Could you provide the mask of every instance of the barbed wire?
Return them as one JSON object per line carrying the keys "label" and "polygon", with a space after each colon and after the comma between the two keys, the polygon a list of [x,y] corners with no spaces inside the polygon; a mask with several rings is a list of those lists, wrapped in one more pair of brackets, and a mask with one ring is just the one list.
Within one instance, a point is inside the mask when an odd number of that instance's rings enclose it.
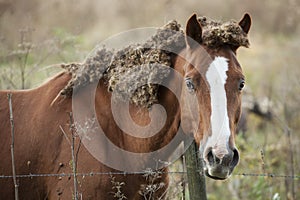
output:
{"label": "barbed wire", "polygon": [[[282,178],[287,179],[300,180],[300,175],[291,175],[277,174],[269,173],[265,174],[263,173],[259,174],[253,173],[239,173],[235,174],[232,174],[232,176],[256,177],[276,178]],[[88,176],[107,175],[143,175],[147,173],[146,171],[142,171],[138,172],[100,172],[80,173],[76,173],[76,176],[81,176],[83,177]],[[69,177],[74,176],[74,173],[62,173],[50,174],[44,173],[46,174],[24,174],[16,175],[17,178],[25,178],[44,177]],[[188,172],[184,171],[171,171],[169,172],[161,172],[159,173],[174,174],[185,174]],[[0,179],[13,178],[13,175],[0,175]]]}
{"label": "barbed wire", "polygon": [[282,178],[289,179],[300,180],[300,175],[290,175],[274,174],[270,173],[266,174],[262,174],[250,173],[241,173],[237,174],[232,174],[235,176],[245,176],[260,177],[275,178]]}

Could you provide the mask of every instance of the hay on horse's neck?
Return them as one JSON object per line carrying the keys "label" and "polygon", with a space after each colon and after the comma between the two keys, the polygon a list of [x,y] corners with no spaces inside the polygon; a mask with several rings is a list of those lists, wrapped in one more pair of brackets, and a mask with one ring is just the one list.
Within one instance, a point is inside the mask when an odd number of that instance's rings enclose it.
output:
{"label": "hay on horse's neck", "polygon": [[[130,100],[133,104],[149,108],[158,101],[158,91],[159,85],[163,80],[169,74],[171,65],[171,58],[185,48],[185,40],[183,31],[180,29],[180,25],[174,20],[157,30],[159,31],[143,44],[133,44],[117,51],[107,49],[104,47],[99,48],[91,55],[86,59],[84,63],[63,65],[61,66],[73,76],[65,88],[61,90],[60,95],[69,97],[81,87],[99,80],[103,77],[107,82],[109,91],[114,92],[114,96],[121,100]],[[209,20],[205,17],[200,17],[198,20],[202,27],[202,36],[203,44],[211,48],[218,48],[224,45],[231,45],[236,47],[243,46],[248,47],[249,43],[247,35],[237,23],[233,21],[223,23],[212,20]]]}
{"label": "hay on horse's neck", "polygon": [[171,65],[171,56],[175,53],[179,53],[185,46],[184,33],[180,29],[180,25],[175,21],[171,21],[162,28],[157,31],[158,32],[143,44],[134,44],[120,50],[115,53],[109,66],[106,72],[109,88],[109,90],[114,92],[114,96],[122,100],[129,100],[136,105],[141,106],[149,107],[158,101],[157,97],[159,85],[169,74]]}

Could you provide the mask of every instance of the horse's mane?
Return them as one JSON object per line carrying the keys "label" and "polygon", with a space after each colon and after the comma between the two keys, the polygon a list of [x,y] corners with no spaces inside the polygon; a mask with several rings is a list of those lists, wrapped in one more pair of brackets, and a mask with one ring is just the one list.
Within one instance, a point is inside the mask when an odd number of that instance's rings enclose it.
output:
{"label": "horse's mane", "polygon": [[71,96],[78,88],[99,80],[103,77],[108,84],[108,90],[114,92],[114,96],[122,100],[130,99],[132,103],[141,106],[150,107],[153,103],[157,102],[157,98],[158,86],[169,73],[171,65],[171,58],[174,53],[178,54],[185,46],[184,32],[180,30],[180,26],[175,20],[168,23],[157,31],[155,34],[144,43],[140,44],[132,44],[122,49],[117,50],[109,49],[103,46],[99,48],[92,54],[81,64],[77,64],[73,63],[61,66],[69,73],[73,75],[68,84],[60,93],[60,95]]}
{"label": "horse's mane", "polygon": [[[81,87],[104,78],[108,85],[108,90],[114,93],[115,97],[125,100],[128,99],[133,103],[139,106],[149,107],[157,102],[158,86],[170,72],[171,62],[172,56],[178,54],[181,50],[185,48],[185,40],[184,33],[180,28],[180,24],[173,20],[162,27],[149,39],[145,43],[139,44],[133,44],[118,50],[108,49],[103,46],[98,48],[90,55],[86,59],[83,63],[62,64],[62,68],[73,76],[68,83],[61,91],[59,95],[69,97]],[[248,47],[249,44],[247,36],[236,22],[232,21],[224,23],[206,19],[206,17],[200,17],[198,20],[202,27],[203,44],[211,48],[217,48],[226,44],[236,46],[243,46]]]}
{"label": "horse's mane", "polygon": [[242,46],[247,47],[249,47],[249,41],[247,35],[236,21],[232,20],[227,22],[222,22],[210,19],[204,16],[198,18],[198,21],[201,25],[203,29],[202,32],[202,36],[203,44],[211,48],[217,48],[226,44],[231,46],[238,47]]}

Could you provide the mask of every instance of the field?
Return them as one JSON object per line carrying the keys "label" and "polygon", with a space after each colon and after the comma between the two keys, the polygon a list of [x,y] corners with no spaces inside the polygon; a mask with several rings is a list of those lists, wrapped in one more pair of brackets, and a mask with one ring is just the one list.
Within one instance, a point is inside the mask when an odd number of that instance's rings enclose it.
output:
{"label": "field", "polygon": [[[194,12],[214,19],[225,20],[234,19],[239,20],[246,11],[251,14],[253,23],[250,32],[250,48],[242,48],[238,50],[238,57],[246,77],[247,93],[244,98],[246,103],[248,96],[259,103],[261,109],[272,113],[272,121],[249,112],[247,116],[247,132],[238,134],[235,142],[241,153],[241,161],[231,178],[225,182],[206,179],[208,199],[252,199],[295,200],[300,197],[300,104],[300,55],[300,2],[295,0],[263,1],[256,0],[244,2],[233,0],[224,1],[220,0],[204,1],[180,0],[144,1],[119,1],[115,0],[107,1],[92,0],[79,2],[74,0],[59,1],[55,0],[41,1],[36,0],[18,1],[14,0],[8,1],[0,0],[0,89],[26,89],[36,87],[53,75],[61,70],[56,64],[72,62],[82,62],[98,43],[113,35],[136,28],[147,27],[158,27],[173,19],[177,19],[181,23],[183,28],[189,16]],[[171,175],[174,184],[168,199],[181,199],[182,195],[175,183],[182,181],[181,176]],[[183,170],[179,163],[172,166],[172,171]]]}

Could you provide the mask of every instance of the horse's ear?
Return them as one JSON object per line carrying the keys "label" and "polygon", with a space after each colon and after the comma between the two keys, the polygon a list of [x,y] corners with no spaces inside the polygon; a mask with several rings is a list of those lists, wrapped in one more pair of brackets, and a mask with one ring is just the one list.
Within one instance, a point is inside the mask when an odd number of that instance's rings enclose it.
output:
{"label": "horse's ear", "polygon": [[202,29],[200,23],[198,22],[196,14],[193,14],[189,19],[186,26],[186,42],[188,46],[192,48],[198,45],[197,44],[197,43],[201,44],[202,42]]}
{"label": "horse's ear", "polygon": [[245,13],[243,17],[240,21],[239,24],[243,30],[246,34],[249,32],[251,25],[251,18],[249,14],[247,13]]}

